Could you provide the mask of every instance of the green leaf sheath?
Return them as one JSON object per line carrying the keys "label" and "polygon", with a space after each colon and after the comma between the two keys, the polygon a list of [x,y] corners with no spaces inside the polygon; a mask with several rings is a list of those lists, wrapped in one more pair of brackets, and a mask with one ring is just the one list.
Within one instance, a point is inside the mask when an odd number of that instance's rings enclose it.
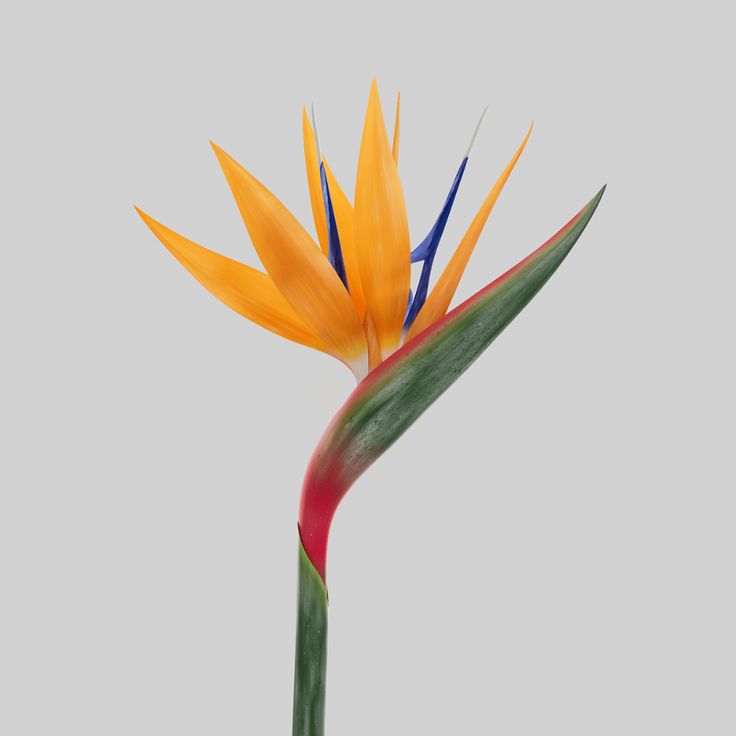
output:
{"label": "green leaf sheath", "polygon": [[386,364],[384,376],[377,371],[375,384],[368,378],[360,401],[351,406],[337,437],[345,458],[344,466],[351,481],[397,440],[400,435],[473,363],[533,298],[562,263],[586,227],[604,193],[602,189],[570,226],[518,266],[514,272],[502,277],[448,315],[446,320],[427,330],[426,338],[421,335],[391,362]]}
{"label": "green leaf sheath", "polygon": [[293,736],[324,736],[325,693],[327,653],[327,591],[319,574],[310,561],[300,540],[299,547],[299,572],[297,626],[293,718]]}

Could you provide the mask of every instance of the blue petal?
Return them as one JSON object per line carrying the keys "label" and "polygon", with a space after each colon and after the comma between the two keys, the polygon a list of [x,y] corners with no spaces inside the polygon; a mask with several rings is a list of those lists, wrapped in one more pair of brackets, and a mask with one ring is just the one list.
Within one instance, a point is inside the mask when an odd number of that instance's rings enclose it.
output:
{"label": "blue petal", "polygon": [[435,228],[434,225],[425,238],[415,249],[411,251],[411,263],[423,261],[427,256]]}
{"label": "blue petal", "polygon": [[[466,156],[462,161],[442,210],[437,220],[424,239],[411,253],[411,264],[425,260],[431,251],[435,233],[444,216],[445,223],[453,204],[456,195],[467,163],[468,157]],[[434,245],[435,251],[445,225],[442,224],[437,243]]]}
{"label": "blue petal", "polygon": [[427,296],[430,276],[434,258],[448,218],[468,161],[467,155],[461,163],[456,175],[449,193],[438,218],[427,237],[415,250],[412,254],[412,262],[423,260],[423,266],[416,292],[405,319],[404,330],[408,330],[426,300]]}
{"label": "blue petal", "polygon": [[410,287],[409,292],[407,307],[405,315],[405,320],[408,315],[411,308],[411,306],[413,298],[413,292],[411,288]]}
{"label": "blue petal", "polygon": [[327,223],[328,239],[328,259],[331,264],[348,291],[349,291],[348,283],[335,216],[332,202],[327,181],[324,163],[320,162],[320,174],[322,190],[325,207]]}

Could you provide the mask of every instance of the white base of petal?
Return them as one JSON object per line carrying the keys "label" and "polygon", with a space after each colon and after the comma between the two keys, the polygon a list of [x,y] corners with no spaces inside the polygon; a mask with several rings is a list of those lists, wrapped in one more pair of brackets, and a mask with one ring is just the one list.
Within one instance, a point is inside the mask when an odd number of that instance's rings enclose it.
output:
{"label": "white base of petal", "polygon": [[367,353],[351,361],[345,361],[346,365],[349,367],[356,379],[356,382],[359,383],[366,377],[369,371],[368,355]]}

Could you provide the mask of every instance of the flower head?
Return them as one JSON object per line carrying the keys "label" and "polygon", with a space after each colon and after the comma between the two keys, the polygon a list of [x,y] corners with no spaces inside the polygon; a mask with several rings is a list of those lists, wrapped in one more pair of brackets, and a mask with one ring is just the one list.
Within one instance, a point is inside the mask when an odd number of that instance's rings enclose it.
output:
{"label": "flower head", "polygon": [[[498,196],[529,139],[530,130],[487,197],[433,289],[428,288],[434,258],[470,155],[470,146],[464,156],[440,214],[424,240],[412,251],[403,191],[398,171],[399,137],[399,99],[396,109],[393,140],[390,144],[375,80],[371,87],[360,148],[353,204],[323,158],[314,121],[303,110],[302,123],[308,187],[318,244],[282,203],[257,179],[217,145],[212,144],[265,273],[191,242],[138,209],[139,214],[156,236],[203,286],[238,313],[283,337],[329,354],[346,364],[359,381],[406,342],[445,315],[478,239]],[[412,262],[422,262],[421,276],[413,293],[410,286]]]}

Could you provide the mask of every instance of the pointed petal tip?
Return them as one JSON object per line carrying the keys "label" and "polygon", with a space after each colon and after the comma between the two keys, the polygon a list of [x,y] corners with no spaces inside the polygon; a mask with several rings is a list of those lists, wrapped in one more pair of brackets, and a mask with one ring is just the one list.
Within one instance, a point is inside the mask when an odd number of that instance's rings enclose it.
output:
{"label": "pointed petal tip", "polygon": [[250,177],[250,173],[240,166],[236,160],[220,147],[212,141],[209,142],[215,154],[219,164],[223,172],[226,176],[234,171],[241,170]]}
{"label": "pointed petal tip", "polygon": [[222,164],[228,157],[224,150],[217,145],[214,141],[210,139],[209,141],[210,145],[218,160]]}
{"label": "pointed petal tip", "polygon": [[156,221],[153,218],[136,205],[133,205],[135,210],[138,215],[144,222],[146,224],[150,226]]}
{"label": "pointed petal tip", "polygon": [[210,140],[210,145],[221,164],[234,161],[231,156],[218,145],[214,141]]}
{"label": "pointed petal tip", "polygon": [[[160,232],[168,230],[163,224],[141,209],[134,205],[134,209],[145,225],[161,240]],[[168,249],[169,246],[164,243]]]}
{"label": "pointed petal tip", "polygon": [[535,122],[536,121],[532,120],[525,136],[518,151],[520,156],[524,150],[530,138],[534,128]]}

